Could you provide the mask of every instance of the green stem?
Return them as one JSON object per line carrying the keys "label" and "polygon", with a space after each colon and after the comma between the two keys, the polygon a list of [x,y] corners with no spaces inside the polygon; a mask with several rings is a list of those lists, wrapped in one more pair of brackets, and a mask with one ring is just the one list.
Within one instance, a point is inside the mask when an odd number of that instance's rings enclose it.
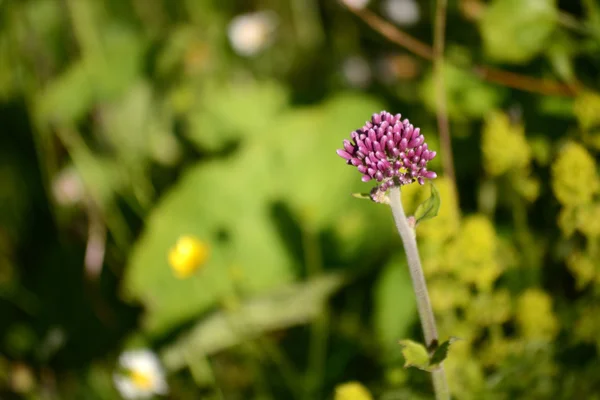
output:
{"label": "green stem", "polygon": [[[315,318],[311,326],[311,331],[308,358],[308,367],[305,379],[305,387],[303,393],[303,398],[307,400],[318,398],[322,385],[323,376],[326,363],[327,345],[329,334],[329,311],[327,305],[324,305],[323,312]],[[313,279],[319,276],[323,272],[322,255],[318,235],[312,230],[302,226],[303,244],[307,274],[309,279]]]}
{"label": "green stem", "polygon": [[[416,297],[418,311],[425,339],[426,346],[430,348],[438,343],[438,335],[434,315],[429,297],[418,251],[416,239],[414,231],[409,225],[402,205],[400,187],[393,187],[390,191],[390,205],[398,232],[402,240]],[[440,367],[432,372],[433,381],[435,396],[437,400],[448,400],[450,396],[444,370],[441,363]]]}
{"label": "green stem", "polygon": [[444,67],[445,62],[444,55],[446,18],[447,0],[437,0],[436,7],[434,30],[433,56],[434,70],[434,76],[436,100],[436,115],[440,140],[440,144],[442,151],[442,165],[444,174],[451,182],[455,197],[458,202],[458,195],[454,165],[452,148],[446,99],[447,94],[445,82]]}

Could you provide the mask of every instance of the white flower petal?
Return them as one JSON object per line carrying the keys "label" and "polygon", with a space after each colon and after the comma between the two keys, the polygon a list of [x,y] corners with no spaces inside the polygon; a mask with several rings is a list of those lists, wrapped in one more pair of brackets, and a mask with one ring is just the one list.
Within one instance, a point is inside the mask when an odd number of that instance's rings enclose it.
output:
{"label": "white flower petal", "polygon": [[[119,358],[119,367],[127,372],[123,374],[114,374],[113,379],[117,389],[125,399],[144,399],[152,397],[155,394],[168,394],[168,385],[166,381],[164,371],[157,356],[152,351],[145,349],[128,351],[121,354]],[[137,374],[142,376],[148,380],[148,385],[141,385],[131,376],[126,373]]]}
{"label": "white flower petal", "polygon": [[360,9],[362,9],[366,7],[369,2],[369,0],[341,0],[342,3],[351,8]]}
{"label": "white flower petal", "polygon": [[418,22],[420,18],[420,10],[416,0],[386,0],[382,6],[382,12],[386,18],[387,18],[401,26],[407,26],[412,25]]}
{"label": "white flower petal", "polygon": [[278,18],[274,12],[270,11],[263,11],[236,16],[230,23],[228,27],[228,35],[232,48],[239,54],[243,56],[251,56],[255,55],[268,46],[272,41]]}

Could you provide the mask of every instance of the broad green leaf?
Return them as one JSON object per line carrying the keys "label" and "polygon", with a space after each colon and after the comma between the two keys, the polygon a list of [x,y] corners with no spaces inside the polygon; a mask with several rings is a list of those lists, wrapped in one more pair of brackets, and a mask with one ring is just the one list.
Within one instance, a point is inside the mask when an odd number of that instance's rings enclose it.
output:
{"label": "broad green leaf", "polygon": [[128,91],[135,81],[140,69],[142,45],[138,37],[125,29],[107,29],[106,36],[106,53],[87,55],[71,64],[63,74],[51,81],[47,87],[37,95],[36,115],[41,122],[76,122],[86,114],[97,101],[112,101]]}
{"label": "broad green leaf", "polygon": [[287,114],[271,127],[273,137],[279,138],[273,153],[274,161],[274,171],[277,175],[282,195],[305,224],[315,228],[320,228],[334,224],[340,219],[357,209],[363,212],[371,207],[368,203],[358,203],[349,195],[362,190],[369,189],[374,185],[361,182],[361,174],[352,166],[347,165],[336,153],[336,149],[341,148],[343,139],[349,138],[352,131],[362,126],[376,110],[380,110],[382,106],[369,97],[346,94],[337,96],[317,106],[301,109]]}
{"label": "broad green leaf", "polygon": [[434,218],[438,213],[440,208],[441,202],[440,194],[434,184],[430,182],[431,189],[431,193],[430,197],[419,205],[416,210],[414,215],[416,220],[417,224],[428,219]]}
{"label": "broad green leaf", "polygon": [[85,62],[80,60],[74,63],[61,75],[53,80],[41,91],[37,94],[36,103],[36,115],[37,119],[43,122],[71,122],[76,121],[85,115],[92,106],[94,98],[94,92],[88,71]]}
{"label": "broad green leaf", "polygon": [[193,361],[207,355],[211,355],[236,345],[245,340],[251,339],[274,330],[280,330],[308,322],[317,316],[322,311],[327,298],[343,285],[343,277],[339,275],[325,275],[303,283],[296,283],[278,288],[272,292],[249,299],[233,310],[219,311],[204,319],[165,350],[163,354],[165,364],[169,370],[177,370],[187,365],[192,365]]}
{"label": "broad green leaf", "polygon": [[[506,90],[497,86],[493,86],[478,79],[475,75],[448,64],[444,65],[444,74],[445,78],[448,114],[451,119],[458,121],[467,121],[472,118],[482,118],[492,110],[498,107],[505,96]],[[426,107],[434,113],[437,108],[437,96],[435,86],[435,80],[433,74],[433,70],[430,70],[420,87],[420,92]]]}
{"label": "broad green leaf", "polygon": [[[142,236],[133,250],[127,268],[124,281],[124,290],[130,298],[141,300],[146,307],[145,328],[152,333],[163,332],[195,316],[227,298],[235,291],[251,294],[261,293],[293,279],[292,262],[272,219],[269,199],[272,182],[268,165],[268,150],[255,145],[237,153],[234,159],[201,164],[191,169],[155,208],[148,219]],[[181,235],[192,235],[206,242],[210,248],[210,259],[196,275],[183,281],[175,278],[167,262],[167,253]],[[233,270],[237,278],[230,278]]]}
{"label": "broad green leaf", "polygon": [[[368,96],[353,94],[340,94],[316,106],[301,108],[286,113],[270,126],[274,132],[269,134],[275,141],[270,154],[273,160],[271,180],[277,184],[279,195],[302,226],[313,231],[333,229],[338,250],[336,255],[345,260],[355,260],[370,253],[379,251],[388,245],[394,237],[394,230],[389,209],[367,202],[356,201],[350,194],[371,190],[373,183],[362,183],[360,173],[352,166],[347,165],[336,153],[336,149],[341,148],[343,139],[349,138],[352,131],[362,126],[376,110],[381,110],[383,106]],[[378,232],[378,235],[365,235],[364,232]]]}
{"label": "broad green leaf", "polygon": [[493,0],[485,11],[483,16],[479,22],[479,27],[484,44],[485,50],[489,57],[496,61],[519,64],[528,62],[546,48],[548,40],[556,25],[557,15],[556,0]]}
{"label": "broad green leaf", "polygon": [[277,136],[286,134],[279,127],[278,117],[287,107],[287,93],[285,88],[278,84],[270,82],[256,82],[250,81],[225,84],[215,83],[206,85],[201,94],[197,105],[188,115],[188,137],[201,148],[211,150],[217,150],[228,143],[243,139],[253,138],[262,141],[273,141]]}
{"label": "broad green leaf", "polygon": [[405,357],[405,362],[404,367],[407,368],[412,366],[427,371],[429,367],[430,358],[427,350],[424,345],[418,343],[411,340],[400,340],[399,342],[404,359]]}
{"label": "broad green leaf", "polygon": [[392,350],[396,348],[396,344],[399,338],[403,337],[415,320],[416,312],[416,303],[407,265],[403,255],[391,260],[381,273],[374,287],[374,304],[375,310],[373,323],[376,336],[385,354],[392,354]]}

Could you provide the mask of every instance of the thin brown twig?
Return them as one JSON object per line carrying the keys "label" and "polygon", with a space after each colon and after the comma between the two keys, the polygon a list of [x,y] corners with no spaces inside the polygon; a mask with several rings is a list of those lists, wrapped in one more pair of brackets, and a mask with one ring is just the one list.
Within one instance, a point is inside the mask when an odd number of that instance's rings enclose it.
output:
{"label": "thin brown twig", "polygon": [[472,69],[479,77],[487,81],[499,84],[519,90],[547,95],[552,95],[568,97],[575,97],[581,89],[578,85],[570,84],[564,84],[553,80],[536,78],[512,72],[485,66],[477,66]]}
{"label": "thin brown twig", "polygon": [[370,26],[392,42],[396,43],[417,55],[428,60],[433,60],[434,57],[432,48],[426,44],[421,42],[407,33],[401,31],[392,24],[386,21],[374,13],[367,9],[360,9],[348,6],[345,6],[351,11],[358,16]]}
{"label": "thin brown twig", "polygon": [[[473,67],[472,71],[478,76],[484,80],[522,91],[550,95],[572,97],[576,96],[580,90],[580,86],[566,84],[547,79],[541,79],[490,67],[481,65]],[[434,52],[431,47],[399,29],[374,13],[366,9],[359,9],[345,6],[352,12],[360,18],[372,28],[392,42],[427,60],[434,61]]]}
{"label": "thin brown twig", "polygon": [[433,47],[434,57],[434,74],[436,98],[436,116],[440,138],[440,144],[442,151],[442,165],[444,174],[451,182],[455,197],[458,203],[458,193],[455,174],[449,123],[447,111],[446,89],[444,71],[444,54],[445,40],[446,18],[447,0],[437,0],[436,5],[434,32],[434,43]]}

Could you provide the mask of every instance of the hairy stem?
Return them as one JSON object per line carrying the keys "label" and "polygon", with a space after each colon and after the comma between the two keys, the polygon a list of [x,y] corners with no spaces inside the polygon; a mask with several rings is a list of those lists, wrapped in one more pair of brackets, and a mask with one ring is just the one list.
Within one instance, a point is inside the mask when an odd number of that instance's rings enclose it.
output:
{"label": "hairy stem", "polygon": [[[426,345],[428,348],[438,343],[438,335],[434,316],[429,297],[418,251],[416,239],[413,229],[409,225],[402,205],[400,187],[394,187],[390,189],[390,203],[396,227],[402,240],[416,297],[418,311],[424,335]],[[450,398],[449,391],[442,363],[439,368],[433,371],[432,374],[435,396],[437,400],[446,400]]]}

